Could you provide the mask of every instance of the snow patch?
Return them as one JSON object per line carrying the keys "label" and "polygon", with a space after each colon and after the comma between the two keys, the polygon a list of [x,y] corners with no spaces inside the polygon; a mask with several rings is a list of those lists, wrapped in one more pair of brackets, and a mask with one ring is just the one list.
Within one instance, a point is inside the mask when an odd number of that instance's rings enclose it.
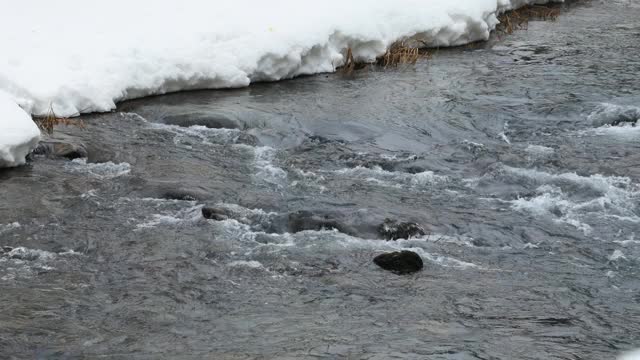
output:
{"label": "snow patch", "polygon": [[[5,167],[12,167],[24,164],[27,154],[36,146],[40,139],[40,131],[29,115],[24,111],[8,96],[2,90],[2,69],[0,72],[0,168]],[[2,68],[2,63],[0,60],[0,69]]]}
{"label": "snow patch", "polygon": [[[496,15],[509,9],[547,0],[442,0],[350,1],[326,0],[319,6],[310,6],[308,2],[294,0],[213,2],[204,0],[166,1],[134,1],[116,0],[92,3],[90,7],[82,0],[23,0],[4,8],[0,18],[0,33],[13,35],[0,37],[0,47],[5,55],[0,61],[0,90],[6,91],[27,113],[43,115],[52,107],[58,116],[74,116],[80,113],[113,110],[117,101],[150,95],[190,89],[242,87],[257,81],[273,81],[302,75],[333,71],[345,62],[346,49],[350,47],[356,60],[372,60],[400,38],[412,37],[430,46],[453,46],[486,39],[498,22]],[[13,103],[1,105],[0,113],[16,107]],[[60,26],[71,21],[74,26]]]}
{"label": "snow patch", "polygon": [[638,349],[628,352],[625,353],[618,357],[618,360],[640,360],[640,349]]}

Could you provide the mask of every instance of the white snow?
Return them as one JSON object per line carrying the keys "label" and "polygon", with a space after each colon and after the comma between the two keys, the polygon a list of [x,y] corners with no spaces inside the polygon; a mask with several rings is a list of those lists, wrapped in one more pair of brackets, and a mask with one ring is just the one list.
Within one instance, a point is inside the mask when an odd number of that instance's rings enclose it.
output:
{"label": "white snow", "polygon": [[[0,168],[5,167],[11,167],[24,164],[26,156],[29,152],[38,142],[40,138],[40,131],[29,115],[22,110],[11,98],[0,90]],[[0,84],[2,78],[0,74]]]}
{"label": "white snow", "polygon": [[618,356],[618,360],[640,360],[640,349],[635,349],[637,350],[630,351],[623,354],[619,357]]}
{"label": "white snow", "polygon": [[134,1],[116,0],[88,3],[82,0],[22,0],[3,7],[0,19],[0,50],[0,92],[5,91],[9,96],[0,95],[0,147],[3,166],[19,164],[37,137],[36,130],[14,104],[20,105],[28,114],[43,115],[51,109],[59,116],[74,116],[81,113],[113,110],[117,101],[155,94],[191,89],[242,87],[256,81],[273,81],[302,75],[333,71],[344,62],[346,50],[349,46],[357,60],[372,60],[398,39],[413,38],[431,46],[452,46],[485,39],[498,22],[496,14],[531,3],[544,3],[550,0],[416,0],[350,1],[328,0],[318,3],[289,0],[238,0],[230,2],[198,0],[144,0]]}

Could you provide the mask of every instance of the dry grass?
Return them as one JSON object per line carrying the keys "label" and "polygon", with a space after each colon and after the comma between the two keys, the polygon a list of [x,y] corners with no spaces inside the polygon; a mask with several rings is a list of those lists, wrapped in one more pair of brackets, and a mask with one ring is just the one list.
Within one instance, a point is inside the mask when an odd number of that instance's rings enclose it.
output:
{"label": "dry grass", "polygon": [[550,21],[555,21],[560,13],[560,7],[552,5],[547,6],[543,5],[530,5],[518,9],[506,12],[498,16],[500,23],[496,28],[496,32],[504,34],[511,34],[513,31],[528,28],[528,24],[530,20],[535,19]]}
{"label": "dry grass", "polygon": [[413,65],[421,58],[429,55],[425,52],[421,53],[418,47],[409,46],[403,41],[392,44],[385,54],[377,58],[376,64],[385,68],[390,66],[395,67],[406,64]]}
{"label": "dry grass", "polygon": [[[346,59],[344,65],[338,69],[339,73],[349,76],[358,70],[371,65],[375,65],[384,68],[393,67],[397,67],[401,65],[414,65],[420,58],[429,58],[430,54],[426,51],[428,45],[417,40],[412,40],[413,45],[405,41],[399,41],[391,45],[387,51],[381,56],[371,63],[360,62],[355,59],[351,48],[347,48]],[[555,21],[561,12],[561,7],[557,5],[552,4],[550,5],[531,5],[503,13],[498,18],[500,22],[495,29],[498,34],[510,34],[517,30],[527,29],[529,21],[534,19],[539,20]],[[474,48],[484,46],[484,42],[477,42],[465,45],[465,47]]]}
{"label": "dry grass", "polygon": [[359,62],[354,59],[352,48],[347,49],[345,64],[338,71],[344,75],[352,75],[354,71],[359,70],[371,65],[379,66],[384,68],[391,67],[396,67],[400,65],[414,65],[420,58],[428,58],[428,53],[419,47],[409,46],[402,40],[391,45],[384,55],[378,57],[375,61],[370,63],[364,62]]}
{"label": "dry grass", "polygon": [[53,133],[55,127],[60,126],[75,126],[80,128],[84,128],[85,126],[83,121],[78,119],[71,119],[63,117],[57,117],[53,109],[51,104],[46,115],[42,116],[36,116],[32,118],[41,131],[46,133],[50,135]]}

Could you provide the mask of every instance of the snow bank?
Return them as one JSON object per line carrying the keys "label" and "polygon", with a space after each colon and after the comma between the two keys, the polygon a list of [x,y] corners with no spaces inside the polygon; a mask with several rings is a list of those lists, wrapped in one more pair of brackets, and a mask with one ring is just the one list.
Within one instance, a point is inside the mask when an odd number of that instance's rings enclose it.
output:
{"label": "snow bank", "polygon": [[372,60],[398,39],[413,36],[433,46],[451,46],[488,38],[489,32],[497,24],[496,13],[531,3],[542,3],[548,0],[416,0],[348,1],[328,0],[314,3],[292,0],[238,0],[230,2],[199,0],[142,0],[136,1],[114,0],[88,3],[83,0],[21,0],[4,7],[0,17],[0,40],[0,90],[7,91],[29,114],[44,115],[51,105],[58,116],[73,116],[83,112],[110,111],[121,100],[188,89],[242,87],[256,81],[272,81],[308,74],[333,71],[343,63],[346,48],[351,47],[357,60]]}
{"label": "snow bank", "polygon": [[40,131],[32,120],[30,116],[26,113],[7,95],[0,91],[0,167],[9,167],[24,164],[26,156],[33,147],[38,143],[40,136]]}

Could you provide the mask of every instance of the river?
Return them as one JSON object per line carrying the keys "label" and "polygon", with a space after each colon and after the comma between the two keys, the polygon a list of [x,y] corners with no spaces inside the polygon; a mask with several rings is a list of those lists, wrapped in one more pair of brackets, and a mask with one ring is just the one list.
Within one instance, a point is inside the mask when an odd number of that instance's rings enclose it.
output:
{"label": "river", "polygon": [[[53,137],[69,144],[84,144],[89,158],[72,160],[35,155],[28,166],[0,171],[0,318],[0,346],[3,358],[224,359],[608,359],[640,345],[640,130],[640,3],[625,1],[572,2],[555,22],[530,22],[528,29],[462,48],[436,50],[413,66],[363,69],[350,76],[332,73],[232,90],[185,92],[124,102],[115,112],[81,116],[85,128],[59,127]],[[407,248],[420,254],[426,267],[416,274],[400,276],[380,269],[371,261],[378,253]],[[407,240],[384,241],[376,230],[387,218],[418,223],[427,234]],[[222,214],[219,220],[204,219],[201,208],[208,206]]]}

